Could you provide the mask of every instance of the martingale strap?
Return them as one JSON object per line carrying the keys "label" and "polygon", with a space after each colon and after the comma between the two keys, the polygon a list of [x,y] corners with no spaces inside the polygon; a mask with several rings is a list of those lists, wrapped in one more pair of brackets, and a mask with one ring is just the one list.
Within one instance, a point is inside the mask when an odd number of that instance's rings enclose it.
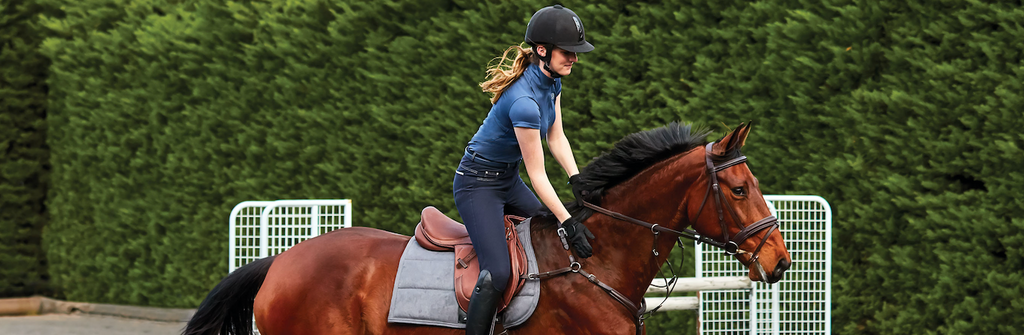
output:
{"label": "martingale strap", "polygon": [[638,306],[631,301],[624,295],[613,288],[597,279],[594,275],[580,269],[578,273],[584,276],[592,283],[604,290],[616,300],[631,312],[636,328],[636,334],[641,335],[644,326],[642,320],[643,315],[646,308],[646,301],[643,299],[640,300],[640,306]]}

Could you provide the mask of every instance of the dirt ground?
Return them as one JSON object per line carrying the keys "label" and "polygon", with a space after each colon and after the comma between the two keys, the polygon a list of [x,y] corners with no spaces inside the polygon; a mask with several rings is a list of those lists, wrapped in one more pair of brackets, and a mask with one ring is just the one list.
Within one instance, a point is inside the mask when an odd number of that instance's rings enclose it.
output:
{"label": "dirt ground", "polygon": [[186,322],[163,322],[84,314],[47,314],[45,315],[0,317],[0,334],[9,335],[95,335],[105,334],[116,335],[139,335],[143,334],[164,335],[175,335],[180,334]]}

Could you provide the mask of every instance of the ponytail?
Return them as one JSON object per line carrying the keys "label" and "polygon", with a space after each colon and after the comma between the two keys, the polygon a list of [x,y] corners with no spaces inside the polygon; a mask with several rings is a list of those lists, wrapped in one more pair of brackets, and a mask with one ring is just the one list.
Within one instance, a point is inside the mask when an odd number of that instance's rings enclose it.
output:
{"label": "ponytail", "polygon": [[[483,91],[492,94],[491,103],[496,103],[506,89],[514,82],[521,77],[530,64],[536,62],[532,48],[523,48],[519,45],[513,45],[506,49],[502,55],[491,61],[497,60],[497,63],[488,66],[486,80],[479,84]],[[509,55],[512,51],[516,52],[511,64],[506,64],[509,59]]]}

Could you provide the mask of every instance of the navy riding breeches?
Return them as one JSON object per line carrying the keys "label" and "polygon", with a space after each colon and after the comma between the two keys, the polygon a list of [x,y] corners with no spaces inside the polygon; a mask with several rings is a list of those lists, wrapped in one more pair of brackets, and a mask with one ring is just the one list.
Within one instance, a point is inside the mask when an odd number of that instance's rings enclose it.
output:
{"label": "navy riding breeches", "polygon": [[510,257],[505,239],[504,224],[504,214],[510,214],[528,217],[534,215],[541,207],[541,203],[519,176],[518,162],[508,164],[491,162],[478,156],[468,154],[463,157],[457,170],[453,185],[455,203],[468,231],[478,258],[481,270],[487,270],[491,273],[494,287],[500,291],[504,291],[508,283],[511,270]]}

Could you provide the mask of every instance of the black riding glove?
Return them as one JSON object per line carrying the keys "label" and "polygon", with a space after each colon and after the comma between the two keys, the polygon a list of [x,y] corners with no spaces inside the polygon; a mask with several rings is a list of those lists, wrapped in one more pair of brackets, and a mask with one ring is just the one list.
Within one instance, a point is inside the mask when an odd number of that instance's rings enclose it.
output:
{"label": "black riding glove", "polygon": [[570,217],[561,223],[561,227],[566,231],[566,238],[570,244],[575,250],[578,256],[582,258],[588,258],[592,256],[593,250],[588,240],[588,239],[594,239],[595,237],[590,231],[590,230],[581,223],[577,221],[575,217]]}
{"label": "black riding glove", "polygon": [[578,205],[582,206],[584,201],[585,197],[589,195],[592,189],[592,188],[587,182],[583,181],[580,174],[576,174],[569,177],[569,182],[572,186],[573,193],[576,199]]}

